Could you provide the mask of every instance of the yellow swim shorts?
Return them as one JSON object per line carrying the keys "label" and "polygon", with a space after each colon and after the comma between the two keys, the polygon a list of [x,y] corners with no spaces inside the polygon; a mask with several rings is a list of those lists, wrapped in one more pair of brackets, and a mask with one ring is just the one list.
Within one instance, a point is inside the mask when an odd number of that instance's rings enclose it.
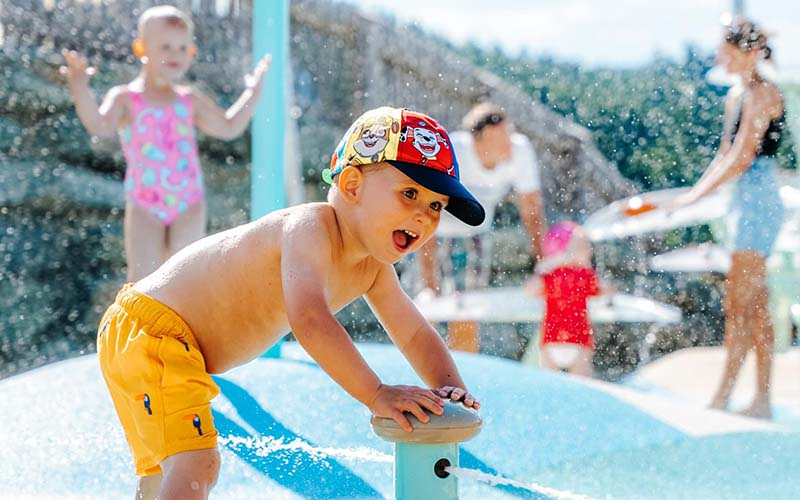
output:
{"label": "yellow swim shorts", "polygon": [[167,457],[186,451],[216,448],[218,431],[214,428],[210,401],[219,393],[219,389],[205,369],[205,362],[193,334],[182,318],[174,311],[150,297],[133,289],[129,283],[121,291],[100,322],[97,341],[99,363],[113,400],[135,462],[136,473],[142,477],[161,473],[160,463]]}

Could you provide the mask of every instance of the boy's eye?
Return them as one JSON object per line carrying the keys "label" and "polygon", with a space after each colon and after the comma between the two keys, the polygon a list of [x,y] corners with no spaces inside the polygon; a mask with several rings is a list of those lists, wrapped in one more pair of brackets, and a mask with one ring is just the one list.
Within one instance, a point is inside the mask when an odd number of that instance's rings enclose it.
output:
{"label": "boy's eye", "polygon": [[166,50],[165,51],[170,49],[170,45],[168,44],[163,44],[162,46],[162,50]]}
{"label": "boy's eye", "polygon": [[182,52],[186,52],[188,49],[189,48],[185,45],[181,45],[180,47],[180,51]]}
{"label": "boy's eye", "polygon": [[443,204],[440,202],[437,201],[432,203],[431,204],[430,206],[434,211],[439,212],[443,209]]}
{"label": "boy's eye", "polygon": [[415,199],[417,194],[416,190],[411,189],[407,189],[403,191],[403,195],[409,199]]}

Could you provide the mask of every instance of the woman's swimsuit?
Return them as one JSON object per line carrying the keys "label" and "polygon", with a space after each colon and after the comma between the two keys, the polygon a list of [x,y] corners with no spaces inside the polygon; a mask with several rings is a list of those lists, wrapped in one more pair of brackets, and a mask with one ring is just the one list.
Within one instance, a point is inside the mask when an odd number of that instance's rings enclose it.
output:
{"label": "woman's swimsuit", "polygon": [[140,92],[129,89],[132,119],[129,125],[120,131],[120,139],[127,163],[124,186],[127,201],[145,209],[156,216],[167,226],[171,225],[181,213],[204,199],[204,184],[198,155],[191,99],[188,94],[180,93],[173,104],[165,106],[156,106],[149,103]]}
{"label": "woman's swimsuit", "polygon": [[[730,234],[729,244],[735,252],[749,250],[755,250],[765,257],[769,256],[783,222],[784,208],[780,197],[779,186],[775,173],[776,163],[775,157],[781,142],[785,125],[785,113],[780,117],[771,121],[756,152],[757,156],[752,164],[736,181],[730,214],[727,220],[728,234]],[[741,120],[741,109],[732,129],[731,142],[735,139]]]}

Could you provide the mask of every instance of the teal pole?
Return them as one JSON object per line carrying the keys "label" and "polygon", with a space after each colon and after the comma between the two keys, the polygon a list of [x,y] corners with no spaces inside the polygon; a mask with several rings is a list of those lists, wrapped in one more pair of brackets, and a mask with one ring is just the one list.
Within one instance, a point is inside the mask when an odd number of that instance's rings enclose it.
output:
{"label": "teal pole", "polygon": [[437,463],[446,463],[450,466],[459,466],[458,444],[421,444],[395,443],[394,479],[395,495],[396,500],[428,499],[447,500],[458,500],[458,484],[455,476],[449,474],[443,478],[436,475],[436,469]]}
{"label": "teal pole", "polygon": [[[251,204],[250,219],[254,220],[268,213],[286,207],[285,182],[284,178],[286,121],[286,69],[289,63],[288,54],[289,11],[288,0],[253,0],[253,61],[257,63],[267,52],[273,56],[264,84],[262,95],[255,112],[252,125],[251,155]],[[264,357],[280,357],[280,342],[265,353]]]}
{"label": "teal pole", "polygon": [[482,420],[477,411],[469,409],[458,403],[445,402],[443,415],[439,416],[429,413],[430,420],[427,424],[423,424],[410,414],[406,414],[414,430],[410,433],[403,430],[391,419],[372,417],[371,422],[374,434],[383,439],[395,443],[394,456],[394,487],[396,500],[412,500],[423,499],[458,500],[458,487],[457,478],[444,469],[459,466],[458,443],[471,439],[481,430]]}

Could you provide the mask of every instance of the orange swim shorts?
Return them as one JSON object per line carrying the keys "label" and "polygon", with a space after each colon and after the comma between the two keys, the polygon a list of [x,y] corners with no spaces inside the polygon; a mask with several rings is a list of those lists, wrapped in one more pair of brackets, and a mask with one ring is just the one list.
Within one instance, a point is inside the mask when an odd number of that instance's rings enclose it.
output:
{"label": "orange swim shorts", "polygon": [[121,422],[135,462],[136,473],[141,476],[161,473],[160,463],[169,456],[186,451],[216,448],[218,434],[213,424],[210,401],[219,393],[219,389],[205,369],[205,362],[194,336],[185,321],[174,311],[150,297],[133,289],[129,283],[121,291],[100,322],[97,341],[99,363]]}

